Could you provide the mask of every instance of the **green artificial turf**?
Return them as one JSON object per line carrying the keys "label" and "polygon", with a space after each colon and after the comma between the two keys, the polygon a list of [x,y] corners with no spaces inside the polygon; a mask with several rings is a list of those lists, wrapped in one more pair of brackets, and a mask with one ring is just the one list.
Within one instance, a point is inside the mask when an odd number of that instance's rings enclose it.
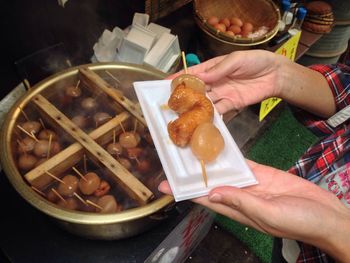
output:
{"label": "green artificial turf", "polygon": [[[248,152],[246,157],[259,163],[275,167],[284,170],[288,170],[305,151],[308,147],[314,143],[317,139],[314,135],[298,122],[293,116],[289,109],[286,108],[282,111],[277,119],[255,143]],[[262,233],[233,221],[226,217],[217,214],[216,221],[217,223],[231,233],[249,247],[254,254],[259,257],[262,262],[267,263],[271,261],[271,256],[273,240],[273,237]]]}

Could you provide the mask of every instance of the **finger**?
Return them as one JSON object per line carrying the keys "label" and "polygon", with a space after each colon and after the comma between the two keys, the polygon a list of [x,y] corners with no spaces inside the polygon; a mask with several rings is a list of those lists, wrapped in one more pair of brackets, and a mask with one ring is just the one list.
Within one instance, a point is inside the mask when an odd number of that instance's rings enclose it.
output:
{"label": "finger", "polygon": [[247,217],[239,211],[235,210],[230,207],[223,204],[210,202],[207,196],[203,197],[202,197],[191,200],[196,203],[206,207],[215,212],[230,218],[244,225],[252,227],[262,232],[266,232],[262,228],[253,221]]}
{"label": "finger", "polygon": [[[254,222],[262,228],[266,228],[264,226],[268,225],[270,221],[268,217],[272,217],[275,213],[274,207],[266,200],[248,192],[243,189],[238,188],[234,187],[225,186],[213,189],[210,193],[208,197],[210,201],[226,205],[237,211],[241,213]],[[260,213],[263,209],[264,213]]]}
{"label": "finger", "polygon": [[235,109],[236,111],[236,109],[233,104],[231,100],[226,99],[222,99],[220,100],[214,104],[219,114],[224,114],[229,111]]}
{"label": "finger", "polygon": [[198,75],[204,82],[208,83],[212,83],[217,81],[235,72],[240,66],[240,59],[233,53],[232,53],[228,55],[223,59],[216,64],[209,68],[205,71],[200,72]]}
{"label": "finger", "polygon": [[169,184],[167,180],[162,181],[159,185],[158,188],[159,191],[165,194],[172,195],[172,192]]}
{"label": "finger", "polygon": [[[223,60],[223,59],[227,56],[226,55],[222,56],[216,57],[199,64],[188,68],[187,70],[188,70],[187,74],[197,75],[201,73],[206,71],[212,67],[216,64]],[[174,74],[167,76],[166,79],[173,79],[182,74],[185,74],[185,71],[183,70],[180,71]]]}

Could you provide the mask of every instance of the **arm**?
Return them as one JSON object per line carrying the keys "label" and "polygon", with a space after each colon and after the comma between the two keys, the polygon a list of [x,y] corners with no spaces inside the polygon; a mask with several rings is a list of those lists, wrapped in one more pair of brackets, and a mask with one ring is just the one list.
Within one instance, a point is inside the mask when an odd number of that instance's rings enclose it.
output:
{"label": "arm", "polygon": [[[258,230],[275,236],[299,240],[310,244],[320,248],[328,254],[341,262],[350,262],[350,214],[350,210],[338,200],[335,195],[304,179],[280,170],[248,161],[249,165],[259,182],[258,185],[251,186],[244,188],[228,187],[226,186],[213,189],[208,196],[195,199],[194,201],[243,224],[253,227]],[[159,185],[159,190],[165,193],[172,194],[168,182],[164,181]]]}
{"label": "arm", "polygon": [[277,56],[280,65],[279,72],[280,79],[279,77],[280,93],[277,95],[289,103],[316,115],[327,118],[331,116],[335,113],[336,109],[335,101],[332,92],[326,79],[321,73],[292,62],[281,56]]}
{"label": "arm", "polygon": [[215,58],[193,67],[189,68],[189,73],[199,76],[208,85],[209,95],[215,104],[219,112],[223,113],[233,108],[239,109],[252,104],[258,103],[267,98],[272,97],[279,97],[294,105],[311,112],[322,117],[328,117],[335,113],[335,104],[332,92],[326,79],[321,73],[297,64],[280,55],[277,55],[271,52],[260,50],[252,50],[248,51],[237,51],[225,56]]}

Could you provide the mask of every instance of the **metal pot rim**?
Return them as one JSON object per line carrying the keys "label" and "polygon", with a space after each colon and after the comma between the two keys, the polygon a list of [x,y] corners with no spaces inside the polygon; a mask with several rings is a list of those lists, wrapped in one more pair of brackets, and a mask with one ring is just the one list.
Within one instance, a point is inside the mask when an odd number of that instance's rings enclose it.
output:
{"label": "metal pot rim", "polygon": [[15,123],[20,113],[20,108],[27,104],[32,98],[43,90],[48,86],[59,80],[75,75],[80,67],[87,67],[93,70],[127,69],[140,72],[151,73],[161,79],[166,77],[166,74],[153,68],[127,63],[93,63],[70,68],[55,74],[43,80],[35,85],[13,105],[11,109],[8,113],[2,127],[0,139],[1,159],[1,163],[6,175],[13,186],[20,195],[32,205],[44,213],[54,218],[73,223],[86,224],[92,224],[96,225],[118,223],[138,219],[152,214],[174,202],[173,197],[165,195],[157,199],[146,205],[139,207],[112,214],[100,214],[63,209],[53,204],[33,191],[30,186],[25,183],[23,178],[18,171],[14,162],[10,144],[11,133]]}

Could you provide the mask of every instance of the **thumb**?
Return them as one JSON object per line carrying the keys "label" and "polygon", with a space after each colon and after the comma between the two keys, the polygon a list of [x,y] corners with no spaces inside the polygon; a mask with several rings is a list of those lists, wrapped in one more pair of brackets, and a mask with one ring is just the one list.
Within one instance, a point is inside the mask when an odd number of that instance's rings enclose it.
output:
{"label": "thumb", "polygon": [[[269,206],[267,202],[263,199],[248,192],[242,189],[234,187],[224,186],[226,187],[220,187],[213,189],[210,193],[208,197],[210,201],[216,203],[220,203],[230,207],[235,210],[240,212],[249,218],[254,221],[259,221],[263,220],[263,214],[269,215]],[[264,213],[260,213],[263,209]]]}

